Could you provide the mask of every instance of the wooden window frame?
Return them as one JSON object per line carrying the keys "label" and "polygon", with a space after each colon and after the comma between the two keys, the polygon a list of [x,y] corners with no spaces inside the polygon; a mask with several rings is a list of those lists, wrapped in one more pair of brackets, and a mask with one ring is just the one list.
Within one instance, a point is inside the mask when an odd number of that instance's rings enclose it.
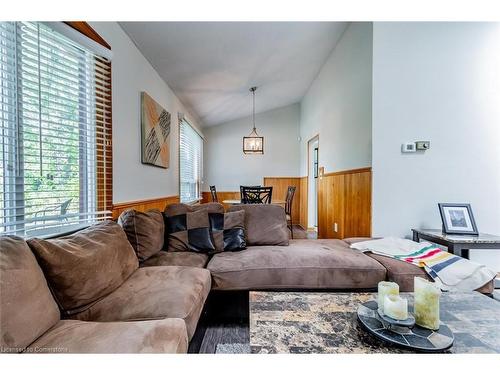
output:
{"label": "wooden window frame", "polygon": [[[113,176],[112,137],[112,77],[111,62],[107,62],[109,69],[109,77],[107,77],[109,93],[109,115],[105,116],[99,109],[96,109],[96,117],[101,118],[106,128],[106,138],[102,141],[96,143],[97,163],[97,182],[97,207],[98,211],[112,211],[113,207],[113,183],[112,178]],[[111,50],[111,46],[86,22],[82,21],[65,21],[64,23],[77,31],[108,49]],[[104,98],[103,92],[96,92],[96,98]]]}

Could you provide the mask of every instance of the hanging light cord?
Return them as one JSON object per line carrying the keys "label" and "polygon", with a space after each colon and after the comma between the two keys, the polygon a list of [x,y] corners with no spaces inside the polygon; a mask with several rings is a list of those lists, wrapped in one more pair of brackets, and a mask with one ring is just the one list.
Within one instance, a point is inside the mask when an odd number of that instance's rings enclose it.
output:
{"label": "hanging light cord", "polygon": [[258,87],[252,87],[249,89],[252,93],[253,99],[253,133],[257,134],[256,130],[255,119],[255,92],[257,88]]}
{"label": "hanging light cord", "polygon": [[254,133],[256,131],[255,122],[255,89],[257,88],[253,88],[252,92],[253,96],[253,129]]}

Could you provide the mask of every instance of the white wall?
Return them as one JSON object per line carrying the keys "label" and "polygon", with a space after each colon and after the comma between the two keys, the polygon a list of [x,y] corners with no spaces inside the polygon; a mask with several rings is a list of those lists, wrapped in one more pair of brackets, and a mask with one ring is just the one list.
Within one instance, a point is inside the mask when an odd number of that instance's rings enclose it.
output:
{"label": "white wall", "polygon": [[301,111],[300,132],[301,140],[300,151],[301,155],[300,170],[301,175],[307,175],[307,141],[319,133],[319,165],[324,166],[326,172],[331,172],[369,166],[371,165],[371,119],[372,111],[371,106],[372,84],[372,23],[351,23],[342,36],[305,96],[301,103]]}
{"label": "white wall", "polygon": [[[113,203],[177,195],[179,190],[178,173],[178,112],[184,113],[194,126],[200,125],[195,117],[189,115],[177,98],[171,90],[136,47],[126,34],[116,22],[92,22],[91,25],[111,46],[113,54],[112,68],[113,141]],[[140,92],[145,91],[169,112],[172,116],[172,120],[170,140],[170,165],[168,169],[163,169],[148,165],[141,164]]]}
{"label": "white wall", "polygon": [[[489,23],[374,23],[373,35],[373,235],[409,235],[411,227],[440,228],[441,224],[437,206],[437,202],[471,202],[479,231],[500,235],[500,24]],[[483,263],[500,272],[500,251],[471,251],[471,259]],[[431,140],[431,149],[422,154],[401,154],[400,148],[402,141]]]}
{"label": "white wall", "polygon": [[266,176],[299,176],[299,130],[300,108],[298,103],[288,106],[269,111],[256,115],[256,125],[258,134],[264,137],[264,155],[244,155],[242,148],[242,137],[248,135],[252,129],[252,117],[247,117],[215,126],[204,128],[204,134],[206,138],[204,150],[204,191],[209,191],[209,185],[216,185],[217,191],[239,191],[239,185],[251,185],[262,184],[262,178]]}

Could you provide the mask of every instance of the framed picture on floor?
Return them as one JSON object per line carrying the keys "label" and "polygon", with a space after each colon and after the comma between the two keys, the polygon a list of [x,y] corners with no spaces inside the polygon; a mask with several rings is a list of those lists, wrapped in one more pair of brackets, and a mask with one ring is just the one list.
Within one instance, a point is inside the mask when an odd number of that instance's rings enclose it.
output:
{"label": "framed picture on floor", "polygon": [[443,225],[443,231],[447,234],[456,234],[479,235],[470,204],[462,203],[438,203],[438,204]]}

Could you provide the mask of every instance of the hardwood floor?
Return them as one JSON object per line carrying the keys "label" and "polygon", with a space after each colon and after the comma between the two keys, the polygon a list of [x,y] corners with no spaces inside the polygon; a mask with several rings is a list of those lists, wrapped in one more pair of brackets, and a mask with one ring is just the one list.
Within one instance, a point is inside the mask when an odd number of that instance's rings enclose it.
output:
{"label": "hardwood floor", "polygon": [[217,345],[222,344],[249,344],[249,291],[228,291],[222,292],[212,291],[209,296],[196,330],[195,334],[190,343],[188,353],[201,353],[212,354],[216,353]]}
{"label": "hardwood floor", "polygon": [[199,352],[199,353],[210,354],[215,354],[217,350],[217,345],[222,344],[249,344],[249,328],[248,324],[236,323],[225,324],[221,323],[221,324],[207,327]]}

